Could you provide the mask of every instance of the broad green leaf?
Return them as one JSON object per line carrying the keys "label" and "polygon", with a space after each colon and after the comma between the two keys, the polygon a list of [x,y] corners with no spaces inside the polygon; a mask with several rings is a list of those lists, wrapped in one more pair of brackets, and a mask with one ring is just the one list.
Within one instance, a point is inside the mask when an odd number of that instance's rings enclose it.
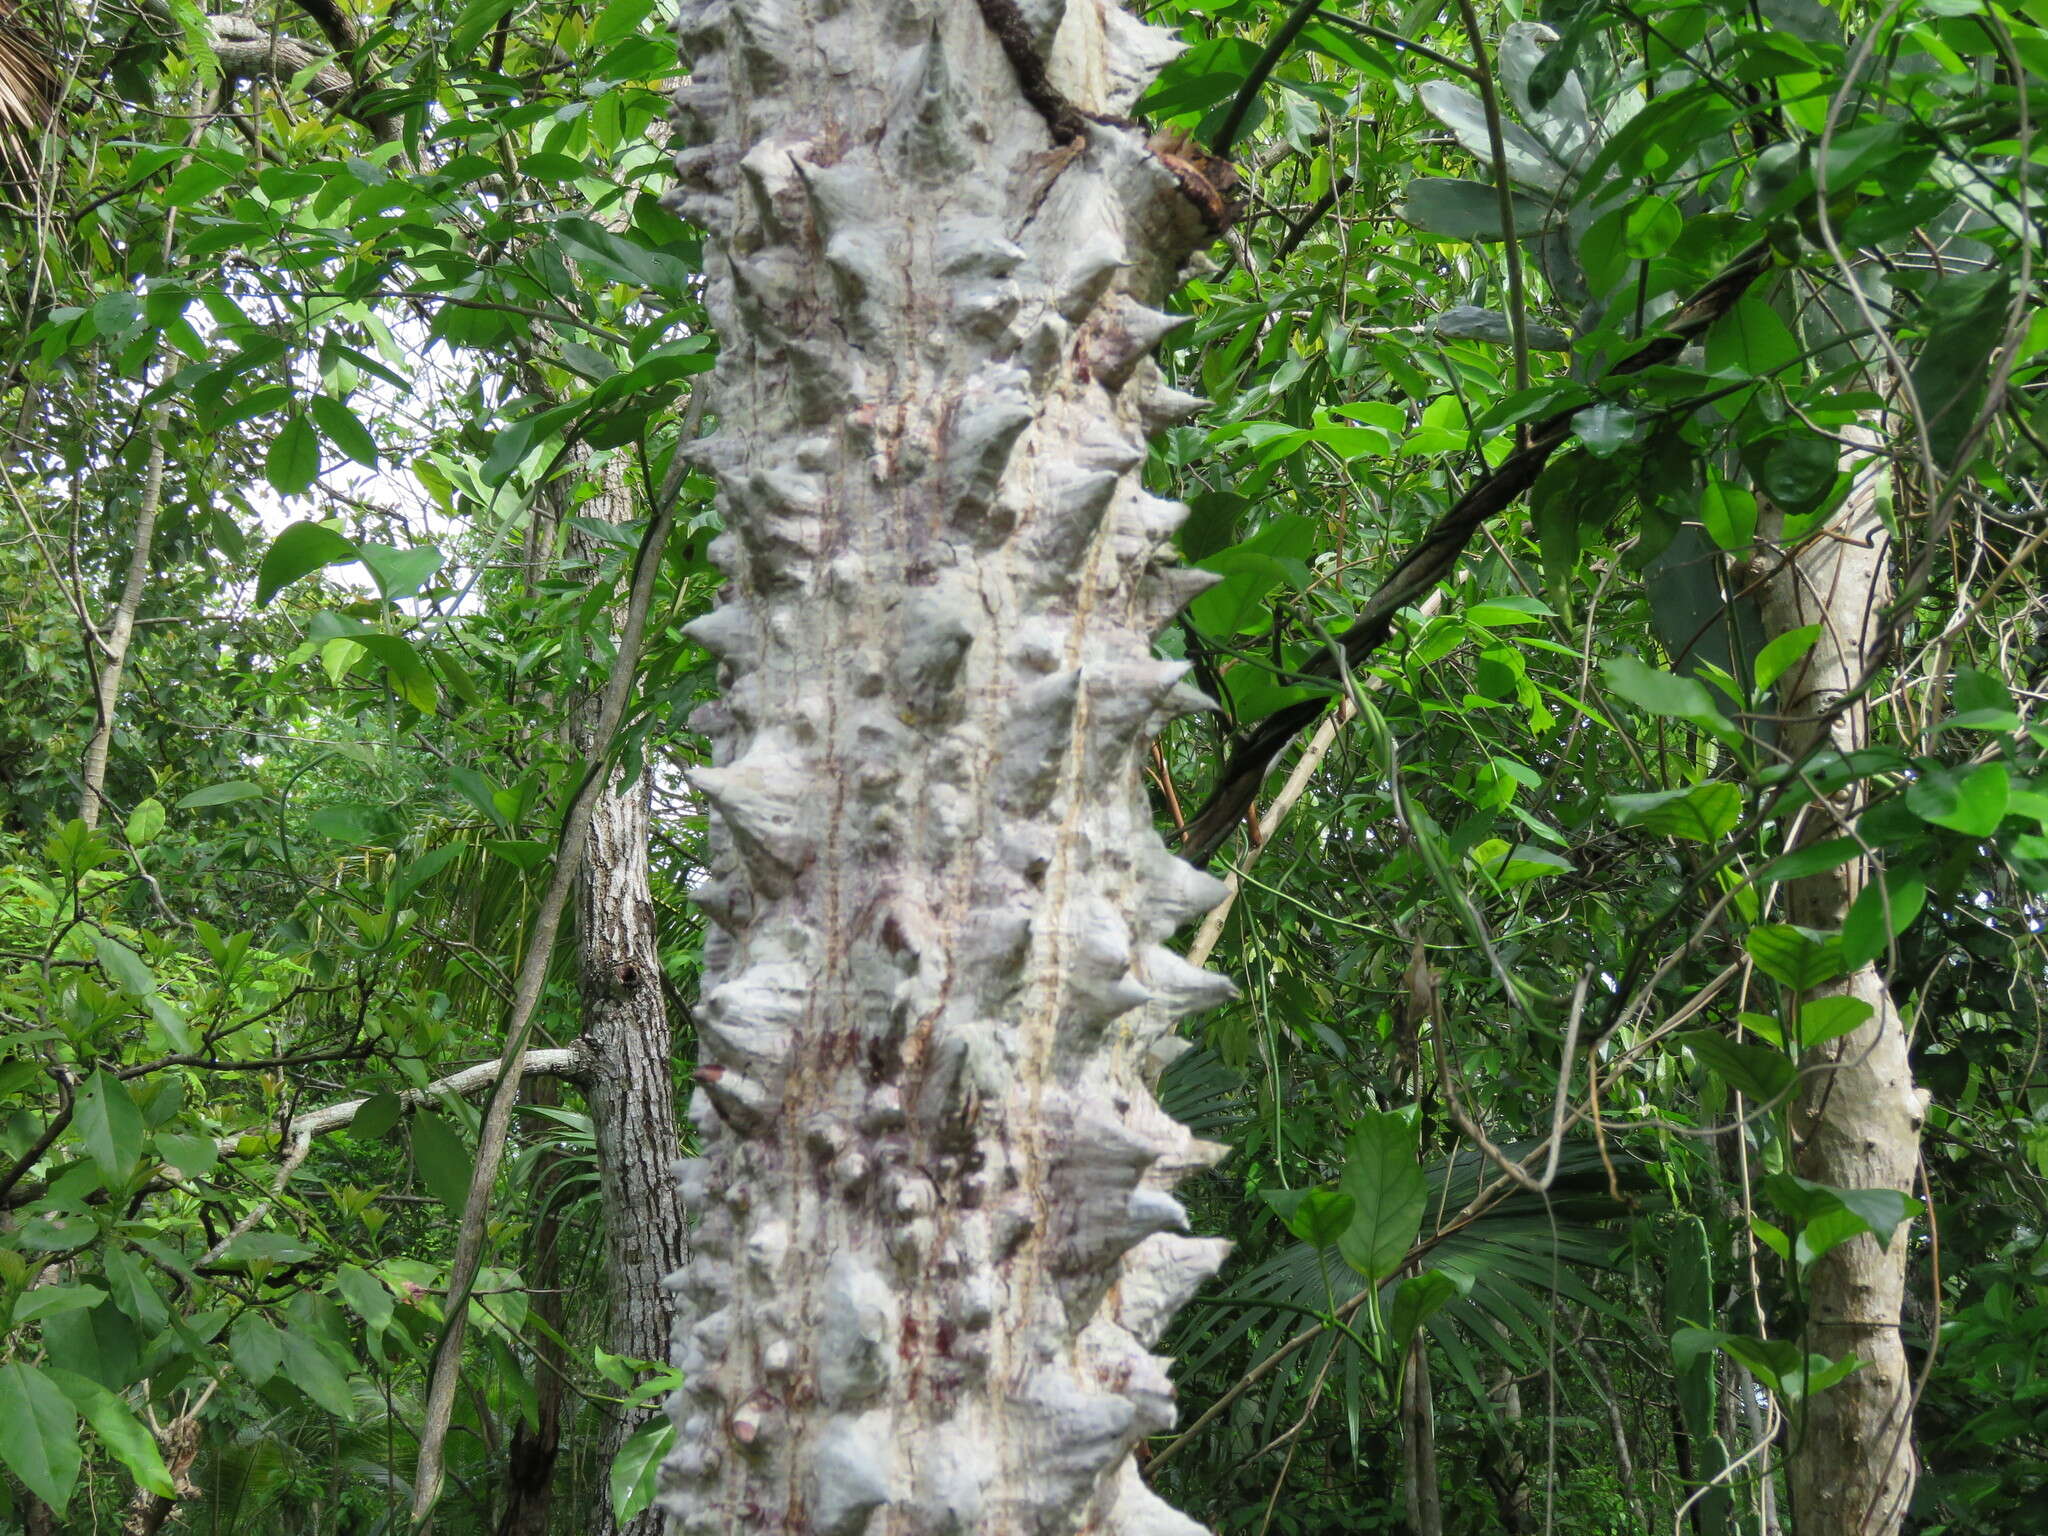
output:
{"label": "broad green leaf", "polygon": [[322,434],[347,457],[368,468],[377,468],[378,456],[374,441],[357,416],[344,401],[325,395],[313,395],[309,401],[310,411]]}
{"label": "broad green leaf", "polygon": [[177,1492],[153,1436],[121,1397],[95,1382],[76,1373],[52,1369],[46,1374],[97,1433],[103,1445],[145,1489],[168,1498]]}
{"label": "broad green leaf", "polygon": [[1705,531],[1721,549],[1732,552],[1747,549],[1754,540],[1759,511],[1755,496],[1749,490],[1712,475],[1701,492],[1700,519]]}
{"label": "broad green leaf", "polygon": [[126,1185],[141,1154],[144,1132],[143,1120],[125,1085],[105,1068],[97,1069],[78,1096],[72,1125],[98,1168],[109,1191],[118,1191]]}
{"label": "broad green leaf", "polygon": [[1755,682],[1759,695],[1767,690],[1788,670],[1809,652],[1821,632],[1819,623],[1786,631],[1769,641],[1759,653],[1754,664]]}
{"label": "broad green leaf", "polygon": [[[1497,243],[1503,239],[1503,223],[1498,191],[1491,182],[1425,176],[1408,182],[1398,214],[1404,221],[1431,234],[1455,240],[1479,243]],[[1544,203],[1517,191],[1510,200],[1518,237],[1539,234],[1552,219]]]}
{"label": "broad green leaf", "polygon": [[1710,327],[1704,343],[1708,368],[1725,377],[1747,375],[1765,379],[1796,361],[1802,350],[1799,342],[1766,299],[1753,292],[1746,295]]}
{"label": "broad green leaf", "polygon": [[440,1115],[422,1112],[411,1117],[410,1128],[414,1162],[422,1183],[458,1218],[466,1207],[473,1165],[471,1152]]}
{"label": "broad green leaf", "polygon": [[674,1442],[675,1426],[665,1415],[656,1415],[641,1426],[621,1445],[610,1470],[608,1484],[614,1518],[621,1526],[634,1519],[649,1507],[657,1490],[660,1466]]}
{"label": "broad green leaf", "polygon": [[[265,474],[271,485],[283,496],[299,495],[307,491],[318,477],[320,468],[319,439],[310,422],[304,416],[294,415],[286,421],[272,440],[265,456]],[[259,592],[259,606],[268,599]]]}
{"label": "broad green leaf", "polygon": [[403,1104],[397,1094],[385,1090],[365,1100],[348,1128],[351,1136],[359,1140],[366,1141],[382,1138],[396,1123],[403,1111]]}
{"label": "broad green leaf", "polygon": [[1871,962],[1888,951],[1890,940],[1910,927],[1921,911],[1926,895],[1926,879],[1914,873],[1882,874],[1868,882],[1859,894],[1843,924],[1842,938],[1844,966],[1854,969]]}
{"label": "broad green leaf", "polygon": [[444,558],[439,549],[429,545],[400,550],[377,544],[359,545],[359,558],[378,584],[381,593],[388,601],[413,596],[443,566]]}
{"label": "broad green leaf", "polygon": [[243,1312],[235,1321],[230,1332],[230,1358],[251,1386],[260,1387],[274,1377],[282,1362],[283,1354],[282,1334],[266,1317],[254,1310]]}
{"label": "broad green leaf", "polygon": [[[265,606],[280,589],[301,577],[330,565],[358,559],[357,545],[339,533],[317,522],[301,521],[288,526],[274,539],[259,568],[256,595],[257,607]],[[317,473],[317,444],[314,449],[315,467]],[[189,796],[180,808],[191,802]]]}
{"label": "broad green leaf", "polygon": [[654,9],[654,0],[611,0],[601,11],[586,38],[586,47],[600,49],[636,32]]}
{"label": "broad green leaf", "polygon": [[1346,1161],[1338,1187],[1354,1204],[1353,1222],[1337,1244],[1345,1259],[1366,1278],[1377,1281],[1391,1275],[1404,1261],[1419,1232],[1427,1201],[1427,1180],[1416,1159],[1417,1133],[1413,1120],[1399,1111],[1365,1112],[1346,1141]]}
{"label": "broad green leaf", "polygon": [[98,1287],[87,1284],[34,1286],[17,1298],[13,1311],[13,1322],[17,1327],[39,1318],[92,1307],[107,1299],[107,1293]]}
{"label": "broad green leaf", "polygon": [[1603,662],[1602,671],[1610,688],[1627,700],[1650,713],[1686,720],[1724,741],[1740,737],[1719,710],[1705,685],[1697,679],[1653,668],[1630,656],[1618,656]]}
{"label": "broad green leaf", "polygon": [[183,797],[176,803],[179,810],[215,806],[263,796],[266,792],[261,785],[246,781],[229,781],[197,790]]}
{"label": "broad green leaf", "polygon": [[167,1309],[145,1267],[121,1246],[111,1244],[103,1252],[103,1264],[109,1289],[115,1305],[147,1333],[152,1335],[162,1330],[168,1321]]}
{"label": "broad green leaf", "polygon": [[2002,762],[1988,762],[1966,772],[1944,766],[1927,769],[1907,790],[1906,801],[1909,808],[1927,822],[1973,837],[1988,837],[2005,817],[2010,786],[2008,771]]}
{"label": "broad green leaf", "polygon": [[383,1283],[356,1265],[341,1264],[335,1270],[336,1289],[352,1310],[374,1329],[382,1329],[390,1324],[394,1309],[392,1296]]}
{"label": "broad green leaf", "polygon": [[2018,731],[2023,723],[2011,694],[2004,682],[1993,674],[1972,668],[1960,668],[1956,674],[1952,688],[1953,714],[1939,724],[1942,729],[1966,729],[1996,732]]}
{"label": "broad green leaf", "polygon": [[1832,870],[1863,855],[1863,846],[1854,838],[1842,837],[1814,843],[1780,856],[1766,865],[1757,876],[1758,883],[1772,883],[1799,879]]}
{"label": "broad green leaf", "polygon": [[94,952],[102,966],[128,996],[137,1000],[145,999],[156,993],[155,977],[140,956],[104,932],[94,934]]}
{"label": "broad green leaf", "polygon": [[69,1400],[48,1375],[35,1366],[16,1359],[0,1366],[0,1459],[33,1494],[62,1515],[77,1480],[82,1458],[77,1436],[77,1416]]}
{"label": "broad green leaf", "polygon": [[1874,1013],[1872,1005],[1862,999],[1844,995],[1802,998],[1798,1006],[1798,1038],[1802,1049],[1811,1049],[1860,1028]]}
{"label": "broad green leaf", "polygon": [[1807,991],[1841,975],[1844,969],[1841,941],[1837,937],[1783,923],[1754,926],[1745,937],[1745,948],[1761,970],[1785,986],[1796,991]]}
{"label": "broad green leaf", "polygon": [[1716,781],[1671,791],[1610,795],[1606,802],[1619,825],[1638,826],[1651,833],[1703,842],[1718,841],[1738,822],[1742,811],[1742,790],[1729,781]]}
{"label": "broad green leaf", "polygon": [[1397,1286],[1387,1314],[1387,1334],[1397,1348],[1406,1344],[1427,1321],[1446,1304],[1471,1288],[1471,1276],[1456,1277],[1439,1270],[1428,1270],[1405,1279]]}
{"label": "broad green leaf", "polygon": [[199,1178],[212,1171],[219,1161],[218,1148],[213,1138],[162,1132],[158,1131],[152,1139],[156,1154],[186,1178]]}
{"label": "broad green leaf", "polygon": [[319,1407],[344,1420],[353,1419],[355,1410],[354,1398],[345,1372],[313,1338],[295,1327],[281,1332],[283,1368],[288,1379]]}
{"label": "broad green leaf", "polygon": [[1320,1187],[1294,1190],[1269,1189],[1261,1192],[1264,1200],[1276,1212],[1293,1235],[1319,1249],[1331,1248],[1350,1226],[1354,1215],[1354,1201],[1343,1194]]}
{"label": "broad green leaf", "polygon": [[1731,1087],[1758,1104],[1776,1104],[1793,1087],[1797,1074],[1794,1065],[1781,1051],[1765,1046],[1741,1044],[1706,1029],[1679,1033],[1674,1042],[1687,1048]]}
{"label": "broad green leaf", "polygon": [[128,816],[124,832],[126,839],[132,847],[141,848],[153,843],[165,824],[166,812],[161,802],[152,797],[140,802]]}

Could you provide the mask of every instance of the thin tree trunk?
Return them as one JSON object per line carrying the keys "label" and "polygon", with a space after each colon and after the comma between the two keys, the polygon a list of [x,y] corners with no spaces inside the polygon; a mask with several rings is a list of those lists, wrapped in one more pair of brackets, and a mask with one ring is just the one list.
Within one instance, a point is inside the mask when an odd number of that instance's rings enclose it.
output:
{"label": "thin tree trunk", "polygon": [[1407,1366],[1402,1378],[1401,1413],[1403,1443],[1405,1512],[1411,1536],[1442,1536],[1443,1526],[1436,1449],[1433,1405],[1426,1341],[1420,1332],[1410,1343]]}
{"label": "thin tree trunk", "polygon": [[1171,166],[1118,120],[1174,45],[1104,1],[833,6],[687,0],[679,25],[693,68],[682,95],[684,209],[709,231],[707,298],[723,338],[714,402],[723,430],[702,447],[724,490],[726,600],[692,631],[727,664],[726,703],[707,717],[716,765],[691,776],[714,815],[696,1097],[705,1155],[683,1164],[683,1191],[699,1220],[680,1280],[678,1435],[662,1494],[681,1536],[751,1532],[854,1536],[1195,1533],[1138,1478],[1130,1448],[1174,1419],[1167,1365],[1146,1348],[1228,1245],[1189,1237],[1172,1185],[1216,1154],[1160,1111],[1149,1087],[1173,1019],[1230,994],[1162,942],[1223,894],[1158,840],[1139,779],[1144,744],[1164,720],[1195,706],[1149,641],[1197,588],[1170,566],[1169,534],[1185,511],[1139,489],[1146,434],[1191,409],[1145,359],[1172,320],[1152,310],[1219,201],[1195,168]]}
{"label": "thin tree trunk", "polygon": [[[651,786],[644,772],[629,781],[615,771],[594,806],[576,900],[583,1044],[590,1066],[585,1088],[596,1146],[610,1304],[607,1350],[632,1359],[663,1360],[670,1352],[674,1305],[664,1282],[682,1266],[686,1251],[686,1218],[674,1195],[673,1168],[681,1151],[675,1083],[648,860]],[[631,521],[630,496],[615,460],[596,470],[603,491],[586,506],[593,515],[616,524]],[[597,1536],[661,1536],[661,1510],[652,1506],[622,1527],[616,1527],[607,1498],[590,1521]],[[609,1415],[598,1462],[606,1474],[621,1445],[649,1414],[643,1411]],[[574,558],[595,558],[595,541],[572,528],[568,548]],[[578,728],[578,745],[589,750],[587,732]],[[595,716],[594,699],[578,727]]]}
{"label": "thin tree trunk", "polygon": [[[1900,1529],[1914,1482],[1910,1379],[1899,1331],[1908,1244],[1903,1227],[1883,1245],[1867,1233],[1839,1246],[1815,1264],[1808,1279],[1805,1348],[1834,1359],[1852,1355],[1862,1363],[1844,1381],[1808,1399],[1790,1435],[1789,1478],[1795,1526],[1802,1536],[1889,1536]],[[1868,741],[1868,708],[1857,700],[1824,726],[1819,720],[1861,679],[1870,661],[1891,588],[1887,567],[1890,541],[1875,505],[1875,464],[1864,462],[1861,483],[1833,519],[1785,555],[1762,591],[1766,634],[1772,638],[1807,625],[1821,626],[1812,651],[1780,681],[1781,747],[1796,759],[1826,732],[1833,746],[1847,754]],[[1866,1024],[1804,1056],[1792,1117],[1797,1172],[1809,1180],[1840,1188],[1912,1190],[1924,1104],[1911,1080],[1906,1029],[1877,966],[1870,963],[1808,995],[1856,997],[1873,1010]],[[1788,882],[1785,913],[1791,922],[1828,932],[1839,928],[1857,894],[1879,871],[1860,858],[1827,872]],[[1814,801],[1788,841],[1795,846],[1840,835],[1860,804],[1853,789]],[[1773,513],[1764,532],[1776,539],[1783,520]]]}
{"label": "thin tree trunk", "polygon": [[151,563],[154,531],[161,504],[165,463],[164,433],[168,424],[169,402],[161,402],[150,408],[145,428],[147,447],[140,501],[133,530],[130,558],[120,598],[102,636],[89,630],[84,639],[89,652],[97,650],[96,718],[84,760],[80,818],[89,830],[98,825],[121,685],[136,618]]}

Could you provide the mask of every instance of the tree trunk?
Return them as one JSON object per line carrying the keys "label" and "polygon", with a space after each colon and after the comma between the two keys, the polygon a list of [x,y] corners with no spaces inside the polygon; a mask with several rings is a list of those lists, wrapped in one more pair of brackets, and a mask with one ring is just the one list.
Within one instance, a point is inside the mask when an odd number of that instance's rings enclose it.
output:
{"label": "tree trunk", "polygon": [[132,535],[130,559],[120,597],[102,636],[89,626],[84,638],[89,658],[96,662],[95,724],[84,759],[80,818],[89,830],[98,826],[120,691],[135,624],[151,562],[155,526],[161,504],[165,464],[164,434],[168,421],[168,404],[151,406],[145,426],[146,458],[140,501]]}
{"label": "tree trunk", "polygon": [[[650,785],[643,771],[629,782],[616,772],[595,803],[578,883],[577,920],[582,1041],[589,1068],[584,1087],[596,1146],[610,1304],[607,1350],[645,1361],[666,1359],[673,1327],[672,1298],[664,1283],[683,1263],[686,1251],[686,1217],[674,1197],[674,1165],[681,1151],[671,1044],[648,863]],[[603,490],[585,509],[606,522],[629,523],[633,508],[616,461],[594,471]],[[615,1525],[607,1499],[590,1523],[595,1536],[661,1536],[661,1511],[652,1507],[622,1527]],[[607,1476],[616,1452],[647,1414],[610,1414],[598,1464]],[[568,540],[571,557],[595,558],[592,538],[572,529]],[[579,745],[589,750],[587,731],[578,730]],[[596,716],[593,698],[584,723]]]}
{"label": "tree trunk", "polygon": [[[1882,1244],[1867,1233],[1837,1247],[1814,1265],[1808,1280],[1805,1349],[1836,1359],[1852,1354],[1862,1362],[1844,1381],[1811,1398],[1792,1426],[1788,1471],[1795,1526],[1802,1536],[1889,1536],[1900,1529],[1914,1482],[1910,1378],[1899,1332],[1907,1254],[1906,1228]],[[1868,743],[1868,709],[1858,700],[1825,727],[1819,719],[1859,682],[1868,666],[1890,592],[1887,535],[1874,502],[1875,463],[1865,460],[1860,484],[1829,524],[1783,554],[1783,562],[1763,585],[1764,629],[1772,638],[1809,624],[1821,627],[1812,651],[1780,681],[1781,748],[1794,759],[1814,744],[1823,730],[1845,754]],[[1924,1102],[1911,1084],[1906,1028],[1875,965],[1867,964],[1809,995],[1856,997],[1873,1009],[1866,1024],[1805,1057],[1791,1117],[1799,1175],[1838,1188],[1912,1190]],[[1828,931],[1840,928],[1859,890],[1879,872],[1861,859],[1787,884],[1786,917],[1796,924]],[[1860,803],[1853,789],[1818,800],[1802,814],[1789,847],[1842,835]],[[1773,514],[1764,531],[1775,539],[1782,521]]]}
{"label": "tree trunk", "polygon": [[1206,228],[1213,189],[1116,121],[1174,45],[1103,0],[845,5],[686,0],[679,27],[694,66],[680,97],[685,210],[710,231],[707,296],[722,337],[715,437],[699,446],[724,487],[726,600],[692,631],[726,663],[726,704],[707,713],[716,765],[691,776],[714,815],[695,1121],[705,1148],[681,1173],[697,1226],[679,1288],[677,1440],[662,1492],[680,1534],[1195,1533],[1139,1481],[1130,1447],[1173,1422],[1172,1384],[1148,1346],[1228,1246],[1187,1237],[1172,1185],[1217,1153],[1161,1112],[1149,1089],[1175,1017],[1222,1000],[1231,989],[1163,947],[1175,927],[1220,899],[1221,885],[1171,856],[1154,830],[1138,777],[1144,745],[1165,719],[1200,705],[1149,642],[1199,585],[1170,567],[1169,534],[1185,512],[1138,487],[1147,434],[1198,403],[1165,388],[1146,356],[1173,321],[1151,309]]}

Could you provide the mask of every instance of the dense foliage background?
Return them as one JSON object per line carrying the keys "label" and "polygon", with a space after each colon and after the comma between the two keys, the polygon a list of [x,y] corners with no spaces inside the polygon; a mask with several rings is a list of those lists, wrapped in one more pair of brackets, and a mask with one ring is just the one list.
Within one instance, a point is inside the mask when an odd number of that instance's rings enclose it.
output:
{"label": "dense foliage background", "polygon": [[[1816,1257],[1863,1232],[1911,1245],[1905,1338],[1919,1386],[1917,1532],[2048,1531],[2048,1068],[2042,1061],[2040,894],[2048,882],[2044,619],[2032,590],[2048,458],[2037,123],[2048,114],[2048,12],[1969,1],[1406,6],[1165,3],[1190,45],[1142,104],[1150,121],[1238,162],[1240,219],[1183,297],[1166,364],[1209,407],[1157,443],[1155,486],[1192,504],[1182,551],[1219,577],[1167,640],[1223,708],[1172,728],[1153,758],[1161,822],[1192,819],[1244,739],[1301,711],[1299,797],[1266,797],[1214,866],[1240,873],[1211,961],[1243,983],[1164,1078],[1167,1106],[1235,1153],[1196,1187],[1196,1227],[1240,1240],[1232,1265],[1177,1329],[1186,1431],[1153,1446],[1147,1476],[1226,1532],[1796,1530],[1779,1470],[1803,1401],[1840,1373],[1802,1343],[1803,1283]],[[633,689],[610,759],[652,786],[651,872],[679,1093],[691,1071],[700,805],[682,787],[713,665],[682,629],[714,596],[712,483],[680,458],[690,384],[716,351],[695,298],[701,238],[660,204],[672,47],[657,0],[278,5],[213,16],[185,0],[23,0],[0,14],[0,422],[7,453],[0,542],[0,1316],[0,1523],[29,1530],[380,1531],[404,1528],[459,1222],[483,1234],[438,1521],[445,1530],[568,1530],[645,1509],[667,1424],[650,1418],[609,1465],[605,1426],[660,1394],[666,1367],[609,1353],[596,1138],[573,1064],[531,1076],[487,1205],[471,1197],[482,1102],[505,1040],[533,935],[552,939],[530,1045],[569,1057],[581,1033],[575,926],[540,923],[565,809],[593,772],[572,724],[621,664]],[[1770,690],[1815,638],[1762,632],[1760,520],[1797,540],[1873,480],[1896,544],[1868,751],[1788,764]],[[1803,1055],[1861,1020],[1800,995],[1871,960],[1911,1022],[1915,1076],[1931,1096],[1917,1189],[1827,1189],[1790,1174],[1785,1101]],[[1561,412],[1569,439],[1345,685],[1317,673],[1382,581],[1448,509]],[[1864,852],[1885,870],[1839,933],[1786,923],[1781,883]],[[1615,363],[1734,269],[1751,278],[1684,352],[1631,373]],[[1849,840],[1787,853],[1799,804],[1853,782],[1868,796]],[[636,565],[654,564],[645,643],[621,662],[614,635]]]}

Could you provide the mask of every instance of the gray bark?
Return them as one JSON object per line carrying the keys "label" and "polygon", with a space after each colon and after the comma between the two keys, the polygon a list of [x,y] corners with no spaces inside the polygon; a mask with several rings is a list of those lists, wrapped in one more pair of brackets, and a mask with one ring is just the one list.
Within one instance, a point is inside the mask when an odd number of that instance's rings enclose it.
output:
{"label": "gray bark", "polygon": [[[628,782],[617,772],[595,801],[577,893],[578,948],[586,1095],[596,1147],[610,1305],[607,1347],[613,1354],[658,1361],[666,1356],[673,1325],[672,1299],[663,1282],[683,1263],[686,1250],[685,1216],[674,1196],[673,1169],[681,1150],[671,1046],[648,865],[649,785],[643,774]],[[652,1507],[622,1527],[615,1524],[607,1501],[591,1524],[594,1532],[660,1536],[661,1510]],[[602,1439],[599,1465],[606,1470],[641,1416],[613,1414]],[[626,521],[629,509],[600,503],[592,511],[607,520]],[[614,468],[604,470],[608,496],[623,496]],[[572,551],[583,541],[572,533]]]}
{"label": "gray bark", "polygon": [[[1174,1421],[1167,1365],[1147,1348],[1228,1245],[1189,1237],[1172,1185],[1217,1154],[1160,1111],[1149,1088],[1174,1019],[1230,994],[1162,942],[1223,890],[1165,850],[1138,781],[1143,745],[1167,718],[1200,705],[1149,641],[1199,585],[1171,566],[1169,535],[1185,512],[1138,486],[1147,433],[1194,408],[1146,360],[1171,320],[1152,309],[1207,229],[1176,172],[1129,127],[1080,120],[1078,142],[1057,145],[1017,73],[980,10],[963,4],[685,0],[680,26],[693,74],[681,96],[683,209],[710,231],[707,296],[724,342],[713,401],[722,431],[700,447],[724,488],[726,601],[693,630],[727,665],[726,703],[706,715],[715,765],[691,776],[714,815],[695,1122],[705,1150],[681,1167],[694,1251],[679,1275],[677,1440],[661,1493],[680,1533],[1118,1533],[1174,1536],[1199,1531],[1140,1482],[1130,1447]],[[1174,46],[1103,0],[1035,1],[1020,17],[1061,91],[1087,112],[1121,114]]]}
{"label": "gray bark", "polygon": [[[1866,1233],[1836,1248],[1815,1264],[1808,1281],[1806,1348],[1834,1359],[1854,1354],[1862,1364],[1842,1382],[1810,1398],[1794,1422],[1788,1459],[1793,1517],[1800,1536],[1889,1536],[1900,1529],[1916,1476],[1911,1431],[1912,1384],[1899,1332],[1908,1242],[1903,1226],[1884,1246]],[[1864,463],[1864,481],[1828,525],[1785,554],[1762,590],[1766,633],[1772,638],[1805,625],[1820,625],[1817,644],[1779,683],[1782,749],[1797,758],[1826,732],[1835,748],[1848,753],[1868,743],[1868,708],[1858,700],[1825,725],[1820,719],[1856,685],[1869,665],[1890,593],[1890,540],[1875,506],[1873,466]],[[1811,994],[1855,996],[1874,1010],[1867,1023],[1805,1058],[1791,1118],[1798,1174],[1840,1188],[1913,1189],[1924,1103],[1911,1082],[1906,1028],[1879,970],[1871,963]],[[1821,931],[1838,929],[1858,893],[1879,872],[1861,859],[1787,885],[1785,917]],[[1792,846],[1840,835],[1860,804],[1853,788],[1809,806],[1787,843]],[[1776,538],[1781,521],[1773,514],[1763,531]]]}

